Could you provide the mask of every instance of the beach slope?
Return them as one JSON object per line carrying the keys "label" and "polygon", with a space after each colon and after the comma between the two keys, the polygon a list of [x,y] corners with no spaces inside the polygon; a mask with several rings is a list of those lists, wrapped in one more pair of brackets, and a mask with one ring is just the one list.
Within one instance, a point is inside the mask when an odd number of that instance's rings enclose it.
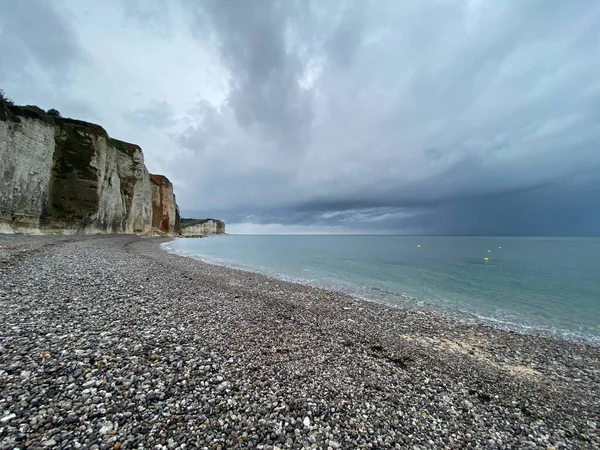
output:
{"label": "beach slope", "polygon": [[280,281],[255,274],[212,265],[162,251],[160,239],[131,236],[38,236],[0,235],[0,448],[171,448],[412,448],[600,448],[600,349],[596,346],[498,330],[488,326],[459,323],[435,312],[390,308],[329,291]]}

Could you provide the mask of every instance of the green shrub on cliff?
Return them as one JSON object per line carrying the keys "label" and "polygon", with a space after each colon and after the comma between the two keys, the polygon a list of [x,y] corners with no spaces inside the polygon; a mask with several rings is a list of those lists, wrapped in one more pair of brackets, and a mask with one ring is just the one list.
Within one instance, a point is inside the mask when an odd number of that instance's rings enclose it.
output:
{"label": "green shrub on cliff", "polygon": [[18,116],[41,120],[45,122],[53,124],[54,123],[53,118],[48,115],[44,110],[34,105],[17,106],[11,107],[11,111]]}
{"label": "green shrub on cliff", "polygon": [[133,155],[135,151],[139,149],[139,146],[113,138],[110,138],[110,142],[117,150],[130,156],[132,156]]}
{"label": "green shrub on cliff", "polygon": [[14,106],[14,102],[8,97],[6,95],[4,91],[5,90],[0,89],[0,103],[12,106]]}
{"label": "green shrub on cliff", "polygon": [[33,105],[26,105],[22,106],[16,105],[13,100],[6,96],[5,92],[0,89],[0,120],[4,121],[9,120],[13,122],[20,122],[20,117],[24,117],[36,119],[44,121],[48,123],[53,123],[52,117],[47,114],[43,109]]}
{"label": "green shrub on cliff", "polygon": [[0,88],[0,120],[5,121],[11,118],[12,114],[9,107],[14,106],[14,102],[6,96],[4,91]]}
{"label": "green shrub on cliff", "polygon": [[16,105],[11,99],[6,96],[5,92],[0,89],[0,120],[8,120],[19,123],[21,118],[27,118],[41,120],[48,123],[60,126],[71,125],[78,127],[80,131],[93,134],[99,136],[103,136],[109,140],[108,134],[104,128],[96,124],[80,120],[62,117],[59,111],[53,108],[46,111],[34,105]]}
{"label": "green shrub on cliff", "polygon": [[[81,160],[77,160],[75,166],[85,171],[92,136],[100,136],[105,138],[108,143],[124,154],[131,156],[138,150],[139,146],[109,137],[105,129],[99,125],[85,121],[63,117],[57,109],[52,108],[46,111],[34,105],[16,105],[0,88],[0,120],[20,123],[22,118],[36,119],[59,127],[61,131],[57,133],[58,145],[64,147],[66,152],[73,155],[79,153]],[[92,176],[88,174],[84,177]]]}

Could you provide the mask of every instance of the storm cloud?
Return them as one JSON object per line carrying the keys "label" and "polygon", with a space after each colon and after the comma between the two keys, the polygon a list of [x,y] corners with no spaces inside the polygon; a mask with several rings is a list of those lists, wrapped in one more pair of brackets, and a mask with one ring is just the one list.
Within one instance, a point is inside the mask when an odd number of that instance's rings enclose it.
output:
{"label": "storm cloud", "polygon": [[359,1],[337,2],[297,1],[109,1],[105,2],[6,0],[0,22],[0,86],[19,103],[32,103],[103,124],[113,136],[138,143],[144,148],[149,169],[171,177],[184,216],[217,216],[228,222],[232,231],[265,230],[450,234],[598,235],[600,229],[600,37],[595,28],[600,18],[599,2],[526,1],[522,2],[472,1]]}

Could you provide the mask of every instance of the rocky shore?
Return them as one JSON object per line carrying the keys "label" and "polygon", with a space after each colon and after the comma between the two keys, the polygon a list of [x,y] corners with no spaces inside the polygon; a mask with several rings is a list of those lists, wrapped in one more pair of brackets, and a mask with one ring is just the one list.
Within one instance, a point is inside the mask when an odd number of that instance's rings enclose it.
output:
{"label": "rocky shore", "polygon": [[309,448],[399,448],[404,449],[459,448],[505,449],[510,448],[600,448],[600,347],[455,322],[434,312],[390,308],[321,289],[283,282],[256,274],[210,265],[163,251],[159,245],[165,239],[130,236],[11,236],[0,236],[0,448],[58,449]]}

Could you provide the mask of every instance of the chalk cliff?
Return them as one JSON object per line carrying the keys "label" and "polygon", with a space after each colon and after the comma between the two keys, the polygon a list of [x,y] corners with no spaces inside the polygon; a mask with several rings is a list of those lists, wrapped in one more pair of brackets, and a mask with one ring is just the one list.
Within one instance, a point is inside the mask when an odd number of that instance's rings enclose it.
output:
{"label": "chalk cliff", "polygon": [[209,219],[181,219],[181,235],[187,237],[198,237],[217,234],[225,234],[225,223],[220,220],[207,218]]}
{"label": "chalk cliff", "polygon": [[174,232],[179,233],[181,230],[179,209],[176,203],[173,186],[171,182],[163,175],[155,175],[150,175],[152,194],[152,227],[164,232]]}
{"label": "chalk cliff", "polygon": [[[139,146],[110,138],[105,130],[100,126],[47,113],[35,106],[16,106],[0,98],[0,231],[58,231],[84,233],[146,233],[154,229],[173,234],[179,233],[179,216],[172,184],[163,176],[150,175],[144,163],[143,152]],[[161,179],[157,187],[154,179]]]}

